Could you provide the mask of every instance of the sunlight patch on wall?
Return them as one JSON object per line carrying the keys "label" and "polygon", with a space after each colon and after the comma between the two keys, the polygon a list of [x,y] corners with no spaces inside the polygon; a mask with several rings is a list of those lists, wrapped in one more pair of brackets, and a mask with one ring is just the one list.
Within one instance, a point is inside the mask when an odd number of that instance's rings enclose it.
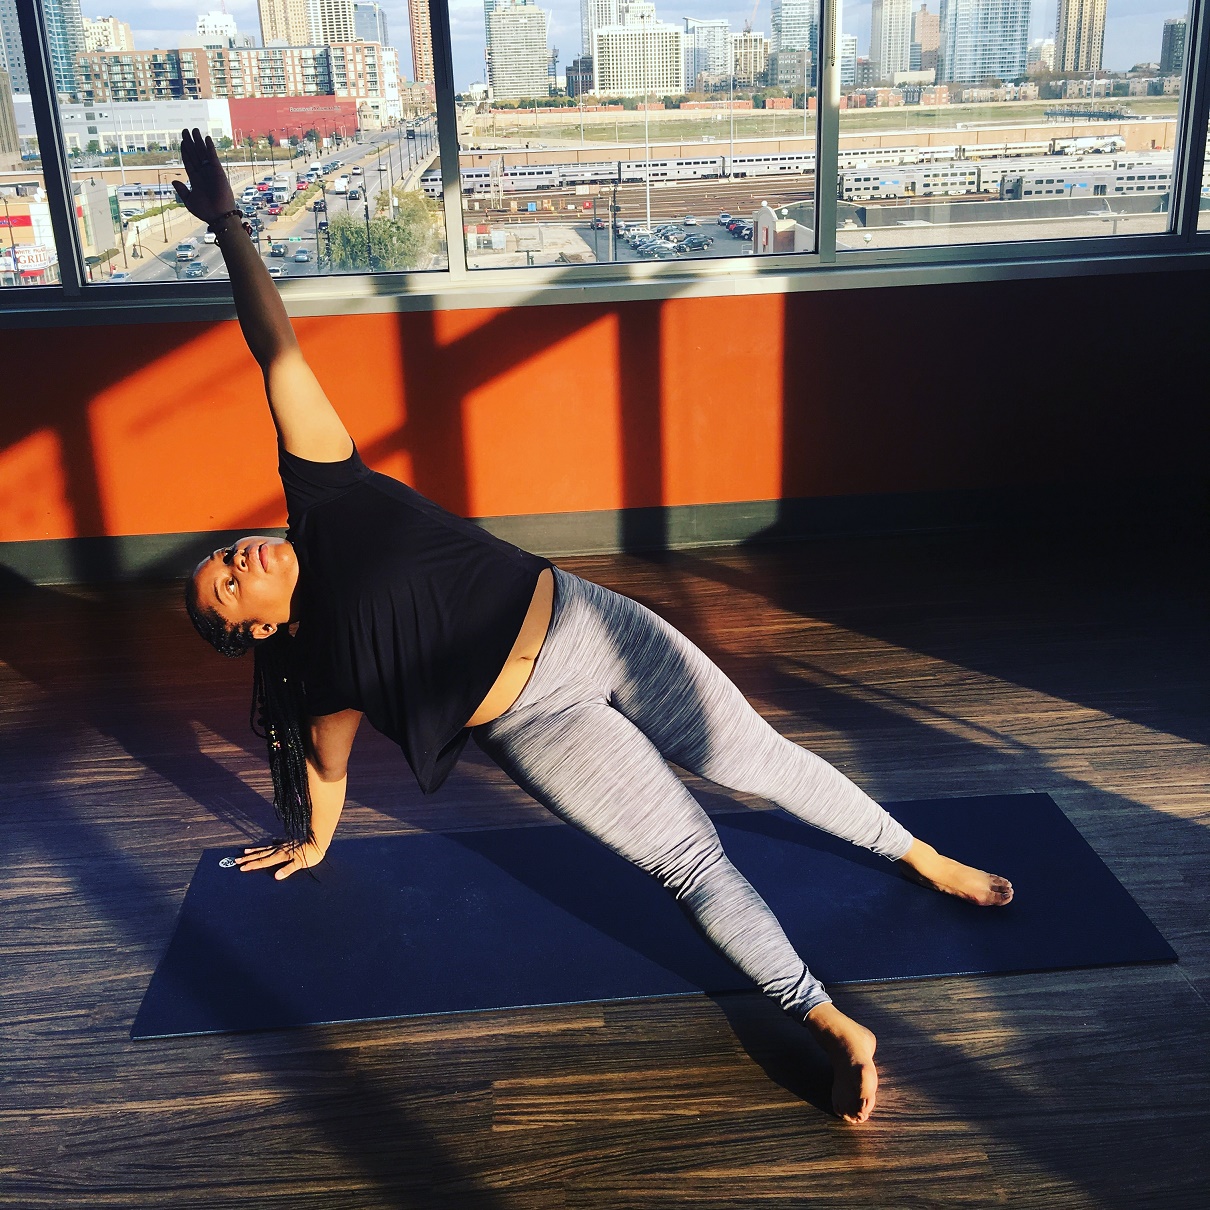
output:
{"label": "sunlight patch on wall", "polygon": [[50,429],[41,429],[0,452],[0,541],[21,541],[76,536],[76,519],[69,498],[62,458],[62,447],[58,435]]}

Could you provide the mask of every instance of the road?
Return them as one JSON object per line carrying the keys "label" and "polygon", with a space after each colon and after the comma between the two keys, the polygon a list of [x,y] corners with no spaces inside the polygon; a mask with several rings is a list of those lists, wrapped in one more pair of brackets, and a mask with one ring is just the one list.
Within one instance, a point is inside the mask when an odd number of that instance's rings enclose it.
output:
{"label": "road", "polygon": [[[125,270],[133,283],[225,279],[225,265],[217,245],[204,243],[205,226],[182,208],[151,217],[140,234],[137,250],[141,255],[128,252]],[[325,175],[328,215],[344,212],[364,216],[366,200],[353,201],[329,191],[336,175],[348,175],[355,165],[362,168],[361,178],[352,177],[354,186],[365,182],[375,194],[392,180],[401,181],[421,162],[420,157],[428,158],[435,143],[435,123],[431,119],[417,130],[417,138],[409,140],[391,132],[368,132],[360,143],[346,143],[337,154],[343,163],[339,171]],[[286,278],[314,276],[320,272],[317,253],[318,222],[321,216],[306,208],[284,219],[262,214],[265,228],[257,241],[266,265],[279,267]],[[267,161],[252,165],[232,164],[227,169],[236,196],[273,167]],[[176,244],[192,236],[199,241],[199,254],[195,261],[176,261]],[[203,265],[206,273],[199,280],[184,277],[190,263]],[[270,245],[282,242],[288,250],[285,257],[270,256]],[[311,257],[306,263],[292,259],[298,249],[305,249]],[[113,262],[117,270],[123,270],[121,255]]]}

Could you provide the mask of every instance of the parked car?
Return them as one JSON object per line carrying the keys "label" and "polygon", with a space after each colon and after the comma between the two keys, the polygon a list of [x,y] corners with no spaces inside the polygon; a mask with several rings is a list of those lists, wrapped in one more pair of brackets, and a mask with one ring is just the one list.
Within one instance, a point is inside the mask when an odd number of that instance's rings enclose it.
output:
{"label": "parked car", "polygon": [[731,214],[727,212],[721,212],[718,216],[717,221],[717,225],[725,227],[732,218]]}
{"label": "parked car", "polygon": [[209,270],[205,263],[201,261],[195,261],[188,264],[185,269],[183,275],[185,279],[199,279],[207,275]]}
{"label": "parked car", "polygon": [[697,251],[704,250],[712,245],[712,238],[701,234],[693,234],[686,237],[680,246],[685,252]]}
{"label": "parked car", "polygon": [[698,221],[695,216],[691,214],[687,214],[683,220],[681,225],[688,226],[694,226],[698,225]]}
{"label": "parked car", "polygon": [[275,257],[283,257],[288,253],[285,245],[276,241],[270,247],[270,256]]}
{"label": "parked car", "polygon": [[590,223],[590,229],[595,230],[606,230],[606,221],[600,218],[594,218]]}
{"label": "parked car", "polygon": [[119,271],[111,274],[107,281],[114,282],[125,281],[130,279],[130,273],[125,271]]}
{"label": "parked car", "polygon": [[732,230],[732,236],[737,239],[744,240],[753,240],[753,226],[744,222]]}
{"label": "parked car", "polygon": [[311,257],[309,249],[305,248],[297,248],[293,258],[296,263],[306,263],[310,261]]}
{"label": "parked car", "polygon": [[741,217],[733,217],[724,225],[727,231],[733,234],[736,228],[745,224],[746,220]]}

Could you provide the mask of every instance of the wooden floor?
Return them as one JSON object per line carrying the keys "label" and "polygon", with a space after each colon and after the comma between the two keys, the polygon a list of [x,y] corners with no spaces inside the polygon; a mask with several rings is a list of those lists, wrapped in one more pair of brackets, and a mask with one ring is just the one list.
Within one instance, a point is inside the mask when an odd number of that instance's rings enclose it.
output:
{"label": "wooden floor", "polygon": [[[768,718],[886,800],[1023,791],[1049,791],[1181,955],[1179,965],[913,982],[840,990],[837,1003],[877,1031],[883,1083],[875,1119],[854,1129],[828,1116],[825,1071],[805,1032],[756,995],[579,1006],[132,1044],[127,1033],[203,847],[234,846],[269,829],[266,768],[246,725],[249,665],[210,654],[191,634],[172,589],[48,590],[9,585],[0,600],[0,1199],[4,1207],[482,1207],[488,1210],[653,1207],[1210,1206],[1210,864],[1206,580],[1201,550],[1147,545],[1110,549],[969,536],[934,536],[564,561],[569,568],[635,595],[684,628],[730,672]],[[423,800],[397,753],[373,734],[358,740],[342,836],[539,823],[547,817],[473,750],[442,793]],[[709,809],[733,803],[702,786]]]}

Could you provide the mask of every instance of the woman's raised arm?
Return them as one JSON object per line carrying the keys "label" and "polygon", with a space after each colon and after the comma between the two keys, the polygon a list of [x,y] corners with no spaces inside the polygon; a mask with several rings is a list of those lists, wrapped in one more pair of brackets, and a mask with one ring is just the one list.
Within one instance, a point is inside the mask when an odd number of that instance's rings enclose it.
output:
{"label": "woman's raised arm", "polygon": [[182,130],[181,158],[190,182],[172,181],[181,203],[214,231],[229,274],[239,323],[249,348],[263,372],[267,396],[280,441],[288,452],[312,461],[341,461],[351,454],[352,443],[347,430],[302,355],[281,297],[246,229],[212,139],[196,130]]}

